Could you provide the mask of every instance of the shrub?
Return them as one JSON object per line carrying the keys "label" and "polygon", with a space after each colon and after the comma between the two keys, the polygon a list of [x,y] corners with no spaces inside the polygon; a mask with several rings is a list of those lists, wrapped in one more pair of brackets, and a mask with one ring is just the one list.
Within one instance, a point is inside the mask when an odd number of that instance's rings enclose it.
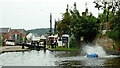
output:
{"label": "shrub", "polygon": [[111,31],[107,33],[107,35],[110,39],[111,38],[115,40],[119,40],[120,38],[120,32],[115,31]]}
{"label": "shrub", "polygon": [[120,47],[120,32],[115,31],[111,31],[107,33],[108,37],[113,39],[115,42],[116,48]]}
{"label": "shrub", "polygon": [[77,48],[78,43],[76,39],[71,39],[70,44],[70,48]]}

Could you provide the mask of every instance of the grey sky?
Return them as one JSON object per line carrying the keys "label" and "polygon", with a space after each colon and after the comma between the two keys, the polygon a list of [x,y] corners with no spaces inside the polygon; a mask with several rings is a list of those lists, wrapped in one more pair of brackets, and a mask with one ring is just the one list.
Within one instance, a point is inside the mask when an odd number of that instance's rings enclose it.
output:
{"label": "grey sky", "polygon": [[54,22],[55,18],[57,20],[62,18],[62,13],[64,13],[66,9],[68,3],[69,7],[69,8],[73,7],[74,2],[76,2],[77,6],[77,8],[80,12],[80,13],[84,11],[85,11],[85,3],[86,1],[88,5],[87,6],[90,12],[92,12],[94,16],[97,16],[98,15],[98,11],[94,6],[93,1],[95,0],[0,0],[0,27],[8,27],[22,29],[20,28],[25,28],[26,30],[30,29],[43,28],[49,28],[50,13],[52,13],[52,15],[53,19],[52,17],[53,26],[54,28]]}

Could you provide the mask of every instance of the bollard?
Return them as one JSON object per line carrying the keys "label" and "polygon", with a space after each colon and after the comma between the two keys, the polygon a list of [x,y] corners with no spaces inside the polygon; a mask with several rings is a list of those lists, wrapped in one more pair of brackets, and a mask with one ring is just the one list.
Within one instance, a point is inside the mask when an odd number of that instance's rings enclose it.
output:
{"label": "bollard", "polygon": [[25,44],[23,42],[22,49],[26,49],[24,47]]}

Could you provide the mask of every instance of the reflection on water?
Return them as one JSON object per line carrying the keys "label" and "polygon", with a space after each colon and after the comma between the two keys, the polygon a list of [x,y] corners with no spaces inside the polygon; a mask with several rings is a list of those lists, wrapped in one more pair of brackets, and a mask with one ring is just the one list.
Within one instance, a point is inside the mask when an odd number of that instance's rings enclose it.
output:
{"label": "reflection on water", "polygon": [[88,58],[85,56],[80,54],[80,51],[53,51],[53,52],[46,50],[46,52],[43,50],[38,51],[32,50],[33,51],[17,52],[12,52],[4,53],[0,55],[0,65],[5,66],[114,66],[112,65],[117,66],[119,66],[120,62],[120,57],[118,56],[106,56],[93,59],[95,58]]}

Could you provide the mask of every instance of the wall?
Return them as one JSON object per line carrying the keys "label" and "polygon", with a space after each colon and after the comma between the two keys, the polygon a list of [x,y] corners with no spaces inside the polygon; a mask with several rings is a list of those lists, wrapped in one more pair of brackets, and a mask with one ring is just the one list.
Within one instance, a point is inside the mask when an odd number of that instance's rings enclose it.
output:
{"label": "wall", "polygon": [[97,36],[94,41],[94,43],[96,43],[106,49],[114,49],[114,45],[115,45],[114,41],[108,37],[104,35],[105,36]]}
{"label": "wall", "polygon": [[11,37],[13,41],[13,36],[14,34],[18,34],[20,39],[21,34],[20,36],[20,34],[16,29],[14,32],[13,31]]}

